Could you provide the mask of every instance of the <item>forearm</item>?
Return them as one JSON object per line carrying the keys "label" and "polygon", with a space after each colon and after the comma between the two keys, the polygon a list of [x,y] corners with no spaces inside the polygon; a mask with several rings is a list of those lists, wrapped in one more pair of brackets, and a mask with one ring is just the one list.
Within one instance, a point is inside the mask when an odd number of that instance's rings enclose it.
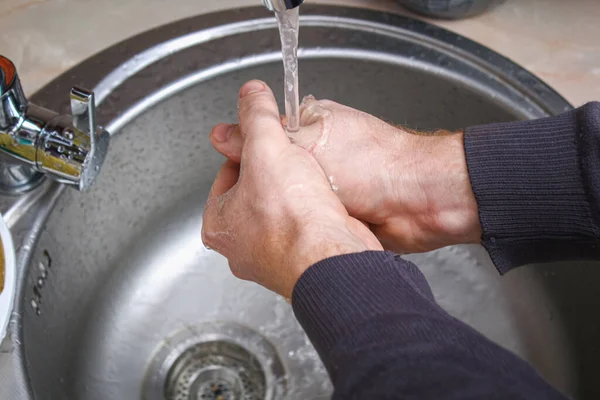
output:
{"label": "forearm", "polygon": [[369,252],[331,258],[313,265],[299,280],[294,290],[293,303],[295,313],[319,353],[329,372],[335,388],[335,398],[389,398],[390,392],[396,396],[424,399],[478,399],[482,398],[549,399],[563,399],[560,395],[540,378],[535,371],[524,362],[444,312],[436,303],[424,277],[415,266],[390,253]]}
{"label": "forearm", "polygon": [[575,259],[600,259],[600,227],[598,219],[600,199],[600,103],[591,103],[581,108],[555,117],[539,120],[471,127],[466,130],[464,141],[466,157],[472,188],[477,202],[482,230],[482,243],[489,253],[500,272],[504,273],[512,268],[529,263]]}

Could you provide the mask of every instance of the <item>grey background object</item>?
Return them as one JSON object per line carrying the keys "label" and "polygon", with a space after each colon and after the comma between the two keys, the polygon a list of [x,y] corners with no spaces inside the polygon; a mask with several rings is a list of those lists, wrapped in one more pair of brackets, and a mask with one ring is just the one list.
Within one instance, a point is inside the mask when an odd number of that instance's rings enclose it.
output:
{"label": "grey background object", "polygon": [[410,9],[426,16],[447,19],[457,19],[471,17],[482,13],[504,2],[506,0],[399,0],[401,4]]}

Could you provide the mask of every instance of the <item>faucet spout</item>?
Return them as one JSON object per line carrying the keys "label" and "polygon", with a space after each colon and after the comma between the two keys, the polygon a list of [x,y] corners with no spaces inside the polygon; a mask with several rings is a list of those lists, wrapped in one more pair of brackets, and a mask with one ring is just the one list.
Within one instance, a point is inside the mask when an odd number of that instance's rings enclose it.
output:
{"label": "faucet spout", "polygon": [[[45,174],[61,182],[73,185],[80,190],[86,190],[92,185],[103,163],[108,149],[109,135],[104,129],[96,126],[94,94],[87,90],[75,87],[70,92],[72,115],[62,115],[30,103],[26,99],[13,63],[5,57],[0,56],[0,150],[22,164],[26,164],[35,171]],[[12,174],[0,174],[0,186],[4,189],[12,185],[4,178]]]}
{"label": "faucet spout", "polygon": [[301,5],[305,0],[262,0],[262,4],[270,10],[272,11],[281,12],[295,8]]}

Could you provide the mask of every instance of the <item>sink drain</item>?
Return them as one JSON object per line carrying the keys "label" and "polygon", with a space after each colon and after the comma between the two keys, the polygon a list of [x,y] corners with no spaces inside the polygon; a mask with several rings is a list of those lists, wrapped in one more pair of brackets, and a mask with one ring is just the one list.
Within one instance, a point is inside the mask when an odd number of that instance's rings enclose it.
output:
{"label": "sink drain", "polygon": [[150,364],[144,388],[144,399],[151,400],[270,400],[281,399],[285,397],[287,383],[283,366],[273,345],[257,332],[242,326],[230,323],[208,323],[202,325],[188,328],[167,340],[159,350]]}
{"label": "sink drain", "polygon": [[265,398],[265,375],[259,360],[242,347],[233,343],[222,341],[216,341],[205,343],[200,343],[188,349],[181,355],[172,368],[167,378],[166,399],[171,400],[235,400],[239,399],[248,400],[261,400]]}

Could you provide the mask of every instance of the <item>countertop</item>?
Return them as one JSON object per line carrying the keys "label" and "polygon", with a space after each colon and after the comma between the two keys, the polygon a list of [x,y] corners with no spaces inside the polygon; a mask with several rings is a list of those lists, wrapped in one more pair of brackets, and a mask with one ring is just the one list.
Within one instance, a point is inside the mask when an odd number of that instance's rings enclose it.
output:
{"label": "countertop", "polygon": [[[32,93],[50,80],[84,59],[117,42],[154,27],[197,14],[259,4],[257,0],[3,0],[0,3],[0,53],[10,58],[17,65],[26,93]],[[600,0],[507,0],[504,4],[483,15],[466,20],[454,21],[429,20],[429,21],[474,40],[510,58],[543,79],[576,106],[592,100],[600,100]],[[401,14],[409,14],[394,0],[306,0],[313,3],[332,4],[371,8]]]}

